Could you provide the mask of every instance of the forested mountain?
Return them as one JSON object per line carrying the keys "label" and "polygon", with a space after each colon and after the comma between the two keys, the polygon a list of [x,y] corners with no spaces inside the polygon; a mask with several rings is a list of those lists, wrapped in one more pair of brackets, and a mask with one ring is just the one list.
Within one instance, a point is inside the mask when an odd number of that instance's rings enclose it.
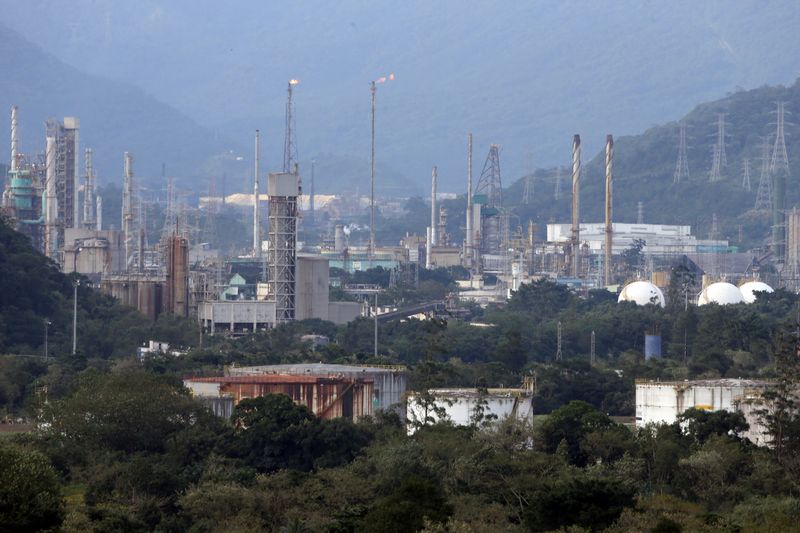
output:
{"label": "forested mountain", "polygon": [[[761,170],[761,145],[765,139],[774,144],[777,101],[786,102],[786,143],[792,175],[788,180],[786,206],[791,208],[800,201],[799,173],[800,169],[800,129],[790,113],[800,113],[800,80],[789,86],[767,86],[748,91],[738,91],[721,99],[702,104],[677,120],[650,128],[640,135],[615,137],[614,166],[614,220],[620,222],[636,222],[638,201],[643,203],[645,223],[691,224],[696,235],[705,238],[709,234],[712,217],[716,214],[721,237],[739,245],[739,227],[742,226],[744,248],[756,246],[768,235],[770,220],[768,215],[753,212]],[[518,180],[507,189],[504,197],[522,221],[532,219],[541,224],[551,221],[569,222],[571,207],[571,167],[561,169],[561,199],[554,200],[556,168],[535,172],[533,196],[529,205],[523,205],[524,179]],[[604,153],[585,153],[581,187],[581,217],[583,221],[599,222],[603,221],[604,183]],[[722,181],[710,182],[713,146],[716,141],[717,121],[719,113],[725,113],[727,166],[722,170]],[[689,180],[672,183],[677,160],[680,119],[687,124]],[[751,191],[742,188],[744,159],[749,159]]]}

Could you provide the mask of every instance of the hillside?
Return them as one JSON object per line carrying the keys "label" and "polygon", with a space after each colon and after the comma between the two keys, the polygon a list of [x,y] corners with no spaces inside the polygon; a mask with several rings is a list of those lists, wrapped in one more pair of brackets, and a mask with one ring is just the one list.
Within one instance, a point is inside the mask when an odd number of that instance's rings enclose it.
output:
{"label": "hillside", "polygon": [[[679,125],[678,120],[648,129],[642,135],[615,137],[614,192],[615,221],[636,222],[638,201],[643,203],[645,223],[691,224],[696,235],[707,238],[713,214],[717,214],[720,236],[739,245],[739,227],[742,226],[743,248],[758,246],[769,231],[769,221],[752,213],[760,175],[760,144],[766,135],[774,141],[775,101],[785,101],[787,112],[800,113],[800,80],[789,87],[767,86],[748,91],[739,91],[721,99],[699,105],[680,119],[686,121],[690,180],[674,185],[673,178],[677,158]],[[554,201],[555,168],[535,172],[533,201],[527,207],[521,204],[524,188],[523,180],[516,181],[504,194],[521,220],[533,219],[541,225],[553,219],[567,223],[570,215],[571,170],[565,167],[562,171],[562,195],[560,201]],[[602,221],[604,181],[604,155],[583,152],[584,166],[581,200],[582,221]],[[800,168],[800,131],[792,115],[787,115],[786,142],[793,176],[787,185],[787,207],[800,203],[800,189],[797,185],[797,173]],[[723,180],[712,184],[709,179],[718,113],[726,113],[727,135],[726,149],[728,166],[723,170]],[[750,159],[751,192],[742,189],[743,159]]]}
{"label": "hillside", "polygon": [[[384,5],[357,0],[292,2],[237,2],[222,8],[218,2],[146,0],[130,4],[107,0],[7,2],[0,10],[6,24],[68,64],[90,73],[133,84],[204,125],[244,146],[249,160],[252,129],[262,128],[268,167],[281,159],[286,79],[300,78],[296,92],[299,153],[306,171],[311,158],[327,153],[343,159],[342,164],[320,166],[318,180],[320,192],[341,191],[342,178],[367,188],[369,143],[369,81],[393,70],[398,77],[378,89],[378,143],[379,187],[426,190],[432,164],[438,164],[442,190],[461,191],[464,186],[466,132],[475,132],[475,165],[481,164],[490,143],[500,143],[507,184],[524,173],[529,152],[536,167],[568,163],[571,134],[582,132],[587,154],[601,149],[605,133],[634,134],[688,112],[695,105],[737,89],[792,82],[800,72],[800,3],[778,0],[636,2],[476,2],[453,0],[432,3],[420,0]],[[179,155],[192,148],[200,161],[212,155],[198,139],[173,134],[152,157],[159,166],[164,153]],[[170,155],[167,171],[183,168],[184,161]]]}
{"label": "hillside", "polygon": [[[18,105],[20,109],[20,144],[24,153],[44,152],[45,139],[44,121],[50,117],[76,116],[81,120],[80,148],[90,147],[94,148],[94,163],[100,182],[121,181],[124,151],[134,153],[134,172],[147,183],[154,184],[160,180],[163,162],[167,163],[168,171],[183,178],[182,183],[200,190],[207,190],[207,180],[197,183],[196,176],[205,176],[214,171],[221,172],[235,164],[220,157],[227,150],[236,147],[136,86],[86,74],[64,63],[27,41],[21,35],[0,24],[0,110],[2,147],[8,146],[9,127],[6,126],[11,105]],[[7,161],[9,157],[5,148],[0,155],[0,160]]]}

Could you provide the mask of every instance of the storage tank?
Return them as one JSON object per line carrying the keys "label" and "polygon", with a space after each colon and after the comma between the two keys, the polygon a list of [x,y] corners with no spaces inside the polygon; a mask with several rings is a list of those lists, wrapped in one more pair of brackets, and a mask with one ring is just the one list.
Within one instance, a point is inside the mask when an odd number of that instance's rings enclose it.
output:
{"label": "storage tank", "polygon": [[642,306],[650,304],[665,306],[665,300],[662,291],[652,283],[648,281],[635,281],[625,286],[618,297],[618,302],[626,301],[635,303]]}
{"label": "storage tank", "polygon": [[721,305],[739,304],[745,301],[741,291],[737,287],[730,283],[726,282],[717,282],[709,285],[703,289],[698,298],[698,306],[713,303]]}
{"label": "storage tank", "polygon": [[740,286],[739,288],[745,303],[751,304],[756,301],[757,295],[756,293],[761,292],[772,293],[774,291],[772,287],[765,283],[760,281],[748,281]]}
{"label": "storage tank", "polygon": [[661,349],[662,344],[660,335],[652,334],[645,334],[645,359],[648,360],[652,358],[660,358],[662,354]]}

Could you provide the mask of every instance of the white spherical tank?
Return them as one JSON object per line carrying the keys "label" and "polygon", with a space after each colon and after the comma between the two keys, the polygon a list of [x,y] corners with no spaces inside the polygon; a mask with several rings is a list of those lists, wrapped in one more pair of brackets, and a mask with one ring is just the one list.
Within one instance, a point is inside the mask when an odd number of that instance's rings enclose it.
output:
{"label": "white spherical tank", "polygon": [[743,303],[744,299],[741,291],[737,287],[730,283],[726,282],[717,282],[709,285],[699,294],[697,305],[704,305],[714,303],[721,305],[725,305]]}
{"label": "white spherical tank", "polygon": [[745,302],[749,304],[755,302],[757,296],[756,292],[763,292],[770,293],[774,292],[773,288],[764,282],[758,281],[750,281],[741,285],[739,288]]}
{"label": "white spherical tank", "polygon": [[646,281],[635,281],[625,286],[619,295],[618,302],[626,301],[635,303],[642,306],[650,304],[658,305],[664,308],[665,302],[663,293],[657,286],[650,282]]}

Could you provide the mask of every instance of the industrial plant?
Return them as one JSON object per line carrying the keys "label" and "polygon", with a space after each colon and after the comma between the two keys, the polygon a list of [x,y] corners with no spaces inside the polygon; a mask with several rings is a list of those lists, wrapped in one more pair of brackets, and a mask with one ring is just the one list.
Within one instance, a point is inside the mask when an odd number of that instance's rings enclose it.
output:
{"label": "industrial plant", "polygon": [[[786,207],[785,181],[789,173],[784,130],[786,107],[778,103],[775,142],[765,148],[754,213],[771,212],[772,230],[769,246],[745,252],[718,236],[715,216],[709,238],[700,238],[689,225],[647,224],[641,202],[634,222],[614,214],[614,137],[605,137],[603,196],[583,195],[582,136],[574,134],[571,146],[571,221],[549,220],[543,229],[532,219],[520,219],[501,176],[501,145],[492,143],[476,180],[473,175],[473,133],[466,134],[465,189],[454,193],[441,192],[438,166],[431,167],[430,220],[423,236],[409,230],[395,243],[379,238],[381,217],[403,218],[403,207],[391,198],[376,195],[377,87],[394,79],[393,73],[370,82],[371,138],[369,195],[315,194],[315,166],[313,160],[305,191],[299,165],[294,114],[296,78],[287,83],[283,160],[280,172],[265,172],[261,165],[261,133],[255,130],[251,193],[218,194],[212,189],[207,196],[180,197],[172,179],[162,175],[167,194],[145,199],[147,189],[135,175],[133,153],[121,154],[121,177],[104,180],[122,185],[119,225],[104,222],[92,147],[81,150],[79,118],[48,119],[45,126],[46,151],[42,154],[24,153],[18,130],[18,107],[11,108],[11,162],[2,199],[3,214],[64,272],[84,274],[96,287],[154,320],[163,313],[195,317],[205,334],[243,335],[295,320],[314,318],[342,324],[361,316],[410,317],[400,306],[377,308],[378,287],[343,286],[348,301],[330,301],[330,288],[340,282],[331,272],[351,273],[380,267],[391,272],[392,278],[416,283],[421,269],[460,268],[459,290],[448,298],[448,309],[455,313],[460,301],[501,304],[525,283],[548,278],[584,294],[595,288],[617,293],[619,301],[666,306],[672,270],[679,266],[691,274],[682,289],[685,305],[752,303],[759,293],[779,288],[797,289],[800,265],[800,214]],[[201,219],[212,225],[220,206],[234,206],[252,229],[251,246],[230,255],[219,254],[220,240],[205,240],[196,227]],[[710,181],[718,181],[726,164],[726,117],[719,114]],[[686,127],[680,123],[674,184],[689,180]],[[602,205],[603,221],[586,221],[580,209],[588,204]],[[453,224],[449,211],[456,201],[464,203],[463,224]],[[159,204],[160,227],[148,220],[149,203]],[[533,192],[530,174],[524,178],[524,204]],[[554,198],[562,196],[560,167],[556,172]],[[749,165],[742,186],[750,191]]]}

